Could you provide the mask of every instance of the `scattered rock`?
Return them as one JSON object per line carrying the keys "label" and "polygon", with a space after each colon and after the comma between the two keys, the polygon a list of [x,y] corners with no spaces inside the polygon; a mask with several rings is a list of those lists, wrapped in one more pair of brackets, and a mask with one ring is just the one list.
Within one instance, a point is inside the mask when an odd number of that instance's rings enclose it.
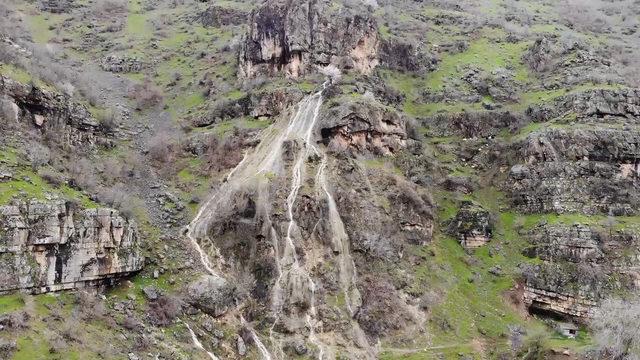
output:
{"label": "scattered rock", "polygon": [[145,296],[147,300],[154,301],[158,299],[160,295],[160,291],[156,288],[152,286],[148,286],[143,288],[143,293]]}
{"label": "scattered rock", "polygon": [[240,356],[245,356],[247,352],[246,344],[241,336],[238,336],[237,339],[237,351]]}

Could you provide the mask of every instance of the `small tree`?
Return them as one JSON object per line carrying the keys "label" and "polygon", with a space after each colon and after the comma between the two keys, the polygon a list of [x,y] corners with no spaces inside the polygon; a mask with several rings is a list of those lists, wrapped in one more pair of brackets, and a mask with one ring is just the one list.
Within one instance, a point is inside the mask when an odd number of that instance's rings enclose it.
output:
{"label": "small tree", "polygon": [[631,300],[613,299],[605,300],[592,319],[591,326],[594,332],[594,337],[598,345],[598,349],[602,358],[608,358],[616,360],[621,360],[640,359],[640,298],[637,297]]}

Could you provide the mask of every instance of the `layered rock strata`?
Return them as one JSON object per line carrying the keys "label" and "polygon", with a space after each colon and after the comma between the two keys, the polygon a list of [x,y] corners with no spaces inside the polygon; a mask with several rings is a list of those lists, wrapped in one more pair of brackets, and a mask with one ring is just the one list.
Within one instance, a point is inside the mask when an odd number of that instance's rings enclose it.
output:
{"label": "layered rock strata", "polygon": [[18,290],[40,293],[107,283],[114,279],[140,270],[145,262],[141,253],[139,236],[135,223],[123,217],[115,210],[103,208],[81,210],[72,204],[59,201],[50,203],[32,202],[20,203],[0,207],[0,268],[4,269],[0,276],[0,293]]}

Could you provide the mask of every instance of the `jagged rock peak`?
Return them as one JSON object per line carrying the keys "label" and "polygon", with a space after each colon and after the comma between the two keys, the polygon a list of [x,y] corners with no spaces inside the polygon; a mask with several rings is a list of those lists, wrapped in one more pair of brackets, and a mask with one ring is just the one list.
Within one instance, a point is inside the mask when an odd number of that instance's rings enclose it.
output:
{"label": "jagged rock peak", "polygon": [[239,77],[245,78],[282,73],[290,77],[296,77],[312,71],[315,66],[325,66],[331,64],[343,69],[352,69],[365,74],[370,73],[378,63],[378,49],[379,43],[377,26],[368,8],[361,4],[342,4],[337,6],[329,1],[319,1],[313,0],[296,2],[288,0],[270,0],[252,14],[249,31],[242,42],[239,54]]}

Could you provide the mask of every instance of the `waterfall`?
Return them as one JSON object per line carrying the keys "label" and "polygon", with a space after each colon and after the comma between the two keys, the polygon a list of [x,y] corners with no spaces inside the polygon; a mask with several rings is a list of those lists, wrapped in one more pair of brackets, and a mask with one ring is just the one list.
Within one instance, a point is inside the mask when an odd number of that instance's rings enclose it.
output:
{"label": "waterfall", "polygon": [[194,345],[199,349],[207,353],[209,357],[213,360],[219,360],[214,354],[210,352],[205,349],[193,330],[192,329],[185,321],[184,325],[185,324],[191,335]]}
{"label": "waterfall", "polygon": [[[234,195],[248,188],[257,189],[258,196],[256,205],[265,224],[264,230],[271,236],[277,274],[271,295],[271,308],[275,319],[269,331],[269,337],[276,359],[285,357],[282,347],[282,340],[273,329],[283,318],[286,304],[304,303],[309,306],[286,308],[297,312],[285,320],[298,321],[309,330],[307,340],[318,348],[318,358],[333,357],[330,345],[323,343],[318,335],[322,332],[316,305],[317,286],[310,270],[308,261],[301,262],[296,247],[304,244],[295,215],[296,202],[307,175],[307,162],[311,156],[316,156],[321,160],[316,170],[315,183],[318,198],[326,200],[332,253],[336,256],[341,290],[344,294],[347,308],[355,333],[362,333],[353,316],[362,302],[356,284],[356,271],[349,247],[349,239],[327,180],[328,157],[324,150],[315,144],[313,137],[323,99],[322,93],[328,83],[324,83],[321,90],[307,97],[300,102],[295,113],[288,120],[282,119],[263,131],[260,142],[253,151],[247,152],[242,160],[229,174],[226,179],[201,208],[187,228],[186,235],[198,252],[202,263],[208,273],[218,276],[216,269],[221,270],[221,255],[214,266],[203,246],[212,247],[214,254],[219,252],[209,235],[214,220],[232,214]],[[270,217],[270,179],[275,175],[291,178],[285,203],[286,217],[286,232],[280,236]],[[247,327],[263,359],[272,360],[272,355],[252,328],[240,317],[241,323]],[[290,150],[295,154],[288,170],[283,160],[286,142],[292,145]]]}

